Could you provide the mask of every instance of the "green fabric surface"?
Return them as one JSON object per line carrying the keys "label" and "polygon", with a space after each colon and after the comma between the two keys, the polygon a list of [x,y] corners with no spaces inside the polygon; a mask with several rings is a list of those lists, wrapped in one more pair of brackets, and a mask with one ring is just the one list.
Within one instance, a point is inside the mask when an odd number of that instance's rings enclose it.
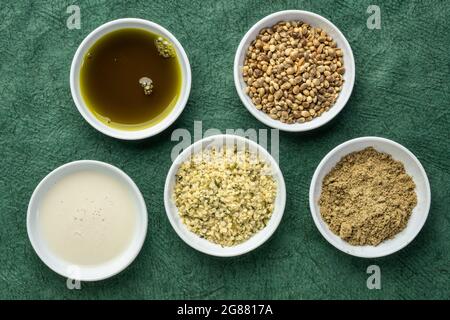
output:
{"label": "green fabric surface", "polygon": [[[347,299],[418,298],[449,299],[450,259],[450,185],[450,111],[450,58],[449,1],[204,1],[124,1],[80,0],[81,30],[69,30],[66,25],[68,1],[26,1],[2,2],[0,14],[0,134],[0,298],[75,299],[119,298],[171,299],[180,298],[210,299],[221,298],[316,299],[339,298]],[[189,247],[176,235],[166,216],[163,203],[164,182],[171,163],[170,152],[177,142],[171,140],[171,133],[178,128],[187,128],[192,134],[194,121],[203,121],[203,130],[210,128],[267,128],[253,117],[242,104],[235,90],[232,71],[234,55],[240,40],[251,26],[266,15],[283,9],[304,9],[323,15],[337,25],[347,38],[353,50],[356,62],[356,81],[352,96],[343,111],[326,127],[304,134],[280,133],[280,166],[286,181],[287,203],[283,220],[273,237],[259,249],[240,257],[224,259],[207,256]],[[66,281],[45,266],[32,249],[26,232],[26,212],[29,199],[38,182],[57,166],[77,159],[93,159],[108,162],[124,170],[136,183],[142,192],[148,207],[149,225],[147,238],[140,254],[130,267],[110,280],[83,284],[81,290],[66,290]],[[69,85],[70,64],[76,49],[85,36],[102,23],[122,17],[138,17],[157,22],[171,31],[183,45],[190,59],[193,83],[187,107],[174,125],[158,136],[139,142],[124,142],[107,137],[90,127],[79,114],[72,100]],[[385,137],[405,145],[419,158],[428,174],[432,191],[432,204],[427,222],[418,237],[404,249],[388,257],[368,260],[349,256],[332,247],[320,234],[313,223],[308,204],[309,185],[315,168],[328,151],[345,140],[368,135]],[[382,273],[382,290],[368,290],[366,268],[373,264],[379,265]],[[368,30],[366,9],[372,3],[381,7],[381,30]]]}

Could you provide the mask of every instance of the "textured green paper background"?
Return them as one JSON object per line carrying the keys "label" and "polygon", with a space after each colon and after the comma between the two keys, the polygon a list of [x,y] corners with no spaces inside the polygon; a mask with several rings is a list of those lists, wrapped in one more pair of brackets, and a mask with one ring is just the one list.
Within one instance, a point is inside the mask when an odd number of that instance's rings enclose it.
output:
{"label": "textured green paper background", "polygon": [[[450,5],[447,1],[178,1],[81,1],[82,30],[68,30],[66,8],[72,1],[33,1],[1,2],[0,16],[0,298],[121,298],[169,299],[174,298],[290,298],[294,299],[359,298],[429,298],[450,299],[450,257],[450,185],[450,87],[450,32],[449,27]],[[272,239],[262,247],[242,257],[227,259],[214,258],[195,251],[181,241],[170,226],[163,207],[163,186],[170,164],[170,151],[176,143],[171,141],[171,132],[177,128],[193,129],[194,120],[203,120],[203,128],[265,128],[242,105],[235,91],[232,74],[233,58],[240,39],[253,24],[266,15],[284,9],[305,9],[323,15],[338,26],[351,44],[356,61],[356,82],[351,99],[339,116],[328,126],[307,134],[280,133],[280,165],[286,180],[288,200],[284,218]],[[149,231],[144,247],[135,262],[117,277],[97,283],[83,283],[82,290],[72,291],[65,288],[65,280],[48,269],[35,254],[27,237],[25,220],[28,201],[36,185],[49,172],[60,165],[78,159],[96,159],[118,166],[133,178],[144,195],[149,210]],[[187,107],[175,124],[157,137],[141,142],[123,142],[104,136],[90,127],[79,114],[72,101],[69,86],[70,63],[77,46],[88,33],[105,22],[122,17],[138,17],[155,21],[172,31],[187,51],[192,66],[193,86]],[[350,138],[372,135],[390,138],[404,145],[417,155],[428,173],[432,190],[432,205],[427,223],[415,241],[402,251],[389,257],[373,260],[354,258],[341,253],[324,240],[313,223],[308,206],[308,188],[315,167],[330,149]],[[372,264],[380,265],[382,272],[382,290],[366,289],[366,268]],[[379,4],[382,15],[382,30],[368,30],[366,26],[368,4]]]}

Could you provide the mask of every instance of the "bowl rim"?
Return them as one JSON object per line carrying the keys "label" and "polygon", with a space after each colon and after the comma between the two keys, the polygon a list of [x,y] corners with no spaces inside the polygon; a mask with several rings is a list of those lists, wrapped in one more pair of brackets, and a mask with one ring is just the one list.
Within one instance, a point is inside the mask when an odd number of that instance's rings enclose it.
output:
{"label": "bowl rim", "polygon": [[[172,163],[167,175],[164,188],[164,203],[166,214],[172,227],[180,238],[188,245],[192,248],[205,254],[218,257],[233,257],[243,255],[258,248],[270,239],[277,229],[283,217],[286,204],[286,188],[284,178],[280,168],[278,164],[269,152],[263,147],[256,142],[241,136],[233,134],[217,134],[206,137],[195,142],[181,152]],[[237,143],[244,142],[249,144],[249,146],[256,147],[257,152],[261,152],[264,159],[272,166],[272,174],[276,177],[279,199],[280,206],[273,211],[270,220],[275,221],[269,230],[267,226],[257,232],[265,232],[264,237],[247,248],[237,249],[232,252],[222,251],[219,245],[214,249],[208,250],[187,238],[184,234],[178,227],[177,222],[182,223],[177,209],[175,205],[176,212],[172,212],[172,189],[170,189],[171,180],[176,174],[180,166],[189,156],[189,154],[195,154],[201,150],[204,150],[203,143],[206,147],[211,143],[220,139],[225,142],[229,139],[234,139]],[[196,238],[200,239],[200,237],[187,229],[187,231],[193,234]],[[236,248],[237,246],[232,247],[226,247],[223,249],[230,248]],[[279,212],[276,216],[274,214],[276,210]],[[241,244],[246,243],[250,238]]]}
{"label": "bowl rim", "polygon": [[[188,57],[182,45],[172,33],[162,26],[154,22],[148,20],[137,18],[121,18],[104,23],[89,33],[83,40],[78,47],[73,57],[69,76],[72,99],[79,112],[85,120],[89,124],[98,131],[108,136],[123,140],[139,140],[148,138],[158,134],[166,129],[174,123],[180,115],[186,106],[190,94],[192,82],[192,76],[191,69]],[[97,37],[99,38],[111,32],[122,29],[123,28],[140,28],[157,33],[161,33],[171,41],[177,50],[181,71],[182,69],[182,85],[180,95],[177,102],[169,114],[160,121],[152,126],[136,130],[123,130],[111,127],[104,124],[91,112],[82,98],[78,75],[81,67],[84,52],[89,49],[88,45],[91,40]],[[133,27],[126,26],[130,24],[137,25]],[[115,29],[109,30],[111,28]]]}
{"label": "bowl rim", "polygon": [[[431,205],[431,190],[429,181],[425,169],[417,158],[412,152],[402,145],[392,140],[386,138],[374,136],[365,136],[348,140],[338,145],[326,154],[315,170],[310,184],[309,195],[309,201],[310,211],[314,222],[317,228],[324,238],[332,245],[339,250],[350,255],[362,258],[378,258],[390,255],[399,251],[413,241],[420,232],[424,225],[427,219]],[[333,241],[325,231],[320,222],[323,221],[327,228],[327,225],[316,210],[314,199],[314,191],[317,184],[319,174],[324,170],[324,166],[329,160],[333,156],[338,152],[348,146],[360,142],[379,142],[391,145],[399,149],[408,155],[418,168],[424,179],[425,193],[426,191],[425,198],[429,200],[427,201],[423,220],[417,227],[417,231],[406,241],[397,246],[378,254],[361,253],[361,254],[346,251],[344,247]],[[358,246],[354,246],[346,242],[347,245],[351,247],[360,247]]]}
{"label": "bowl rim", "polygon": [[[115,276],[127,268],[136,258],[140,252],[144,244],[146,238],[148,227],[148,216],[147,207],[142,194],[133,180],[122,170],[108,163],[95,160],[76,160],[62,165],[49,172],[38,184],[34,190],[30,198],[27,210],[26,225],[28,238],[35,252],[40,259],[49,269],[62,276],[68,278],[72,277],[63,270],[58,269],[54,264],[50,263],[48,258],[43,252],[41,247],[46,245],[42,244],[43,240],[39,240],[37,234],[38,225],[32,223],[32,215],[37,216],[37,211],[31,209],[38,206],[39,195],[44,194],[49,191],[43,187],[51,178],[58,174],[61,174],[60,179],[68,174],[64,172],[74,167],[79,167],[80,169],[84,166],[97,166],[112,172],[112,176],[120,177],[125,180],[137,202],[138,206],[138,223],[142,221],[142,225],[136,225],[135,232],[138,236],[137,240],[132,241],[129,246],[124,252],[128,251],[132,253],[126,261],[114,269],[104,273],[100,273],[98,269],[102,268],[102,265],[97,266],[89,266],[89,273],[96,271],[95,274],[81,274],[76,280],[89,282],[103,280]],[[60,258],[56,255],[52,255],[53,258],[64,264],[69,265],[69,263]]]}
{"label": "bowl rim", "polygon": [[[326,124],[335,118],[342,110],[346,105],[351,96],[355,81],[356,73],[354,55],[351,47],[348,41],[340,29],[329,20],[318,14],[309,11],[301,10],[283,10],[268,15],[257,22],[249,29],[241,40],[235,54],[233,69],[235,87],[241,101],[249,112],[258,120],[267,126],[288,132],[304,132],[316,129]],[[346,73],[349,72],[348,79],[346,77],[346,83],[349,83],[348,94],[340,102],[339,106],[335,104],[330,110],[334,108],[334,114],[328,118],[318,117],[309,122],[301,123],[287,124],[277,120],[272,119],[266,114],[256,108],[244,91],[244,87],[241,85],[242,75],[240,71],[240,56],[247,46],[245,44],[253,32],[258,31],[263,28],[266,23],[275,18],[282,18],[287,15],[298,15],[300,20],[302,16],[308,16],[320,20],[324,23],[329,25],[341,38],[345,48],[348,52],[349,59],[351,64],[350,68],[346,68]],[[343,91],[339,94],[342,96]]]}

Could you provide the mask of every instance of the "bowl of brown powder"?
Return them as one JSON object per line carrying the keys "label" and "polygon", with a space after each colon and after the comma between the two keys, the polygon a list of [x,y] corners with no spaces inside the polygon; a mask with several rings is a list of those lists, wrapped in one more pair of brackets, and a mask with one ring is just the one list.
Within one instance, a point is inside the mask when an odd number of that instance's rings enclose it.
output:
{"label": "bowl of brown powder", "polygon": [[346,142],[338,146],[328,153],[316,169],[310,187],[310,208],[315,224],[327,241],[340,250],[351,255],[368,258],[374,258],[389,255],[401,249],[411,242],[421,230],[427,218],[431,200],[429,181],[424,169],[419,161],[408,149],[393,141],[377,137],[361,137]]}

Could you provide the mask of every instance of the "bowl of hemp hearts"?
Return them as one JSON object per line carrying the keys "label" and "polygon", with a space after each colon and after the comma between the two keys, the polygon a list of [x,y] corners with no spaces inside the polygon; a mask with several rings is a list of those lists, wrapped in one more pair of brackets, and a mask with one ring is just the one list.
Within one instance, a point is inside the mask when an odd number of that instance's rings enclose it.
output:
{"label": "bowl of hemp hearts", "polygon": [[235,256],[246,253],[260,246],[273,234],[281,220],[284,210],[286,198],[286,191],[283,177],[276,161],[263,147],[248,139],[234,135],[215,135],[196,142],[181,153],[174,162],[168,173],[165,186],[164,202],[167,215],[172,226],[181,239],[195,249],[207,254],[224,257]]}
{"label": "bowl of hemp hearts", "polygon": [[234,62],[234,79],[236,88],[241,100],[250,113],[266,125],[286,131],[298,132],[311,130],[327,123],[341,111],[349,99],[353,88],[355,76],[355,66],[352,50],[345,37],[336,26],[326,19],[311,12],[296,10],[288,10],[274,13],[262,19],[251,28],[242,39],[237,50]]}
{"label": "bowl of hemp hearts", "polygon": [[431,200],[428,178],[420,162],[408,149],[397,143],[387,139],[376,137],[363,137],[348,141],[338,146],[328,153],[316,169],[310,187],[310,208],[315,224],[327,241],[340,250],[354,256],[369,258],[374,258],[389,255],[401,249],[411,242],[421,230],[427,218]]}

